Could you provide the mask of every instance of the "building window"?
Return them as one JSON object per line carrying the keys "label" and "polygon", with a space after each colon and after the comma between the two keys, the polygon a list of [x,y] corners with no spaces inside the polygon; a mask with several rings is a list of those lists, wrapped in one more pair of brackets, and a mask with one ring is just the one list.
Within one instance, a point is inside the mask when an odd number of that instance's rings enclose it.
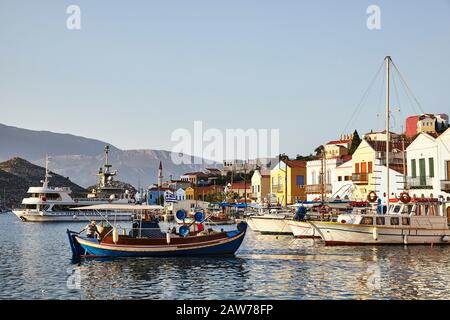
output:
{"label": "building window", "polygon": [[338,176],[338,181],[342,181],[342,176]]}
{"label": "building window", "polygon": [[299,175],[297,176],[296,177],[296,185],[299,186],[303,186],[305,184],[304,181],[305,180],[303,175]]}
{"label": "building window", "polygon": [[372,162],[368,162],[368,173],[372,173],[373,171],[373,166]]}
{"label": "building window", "polygon": [[417,174],[416,176],[416,161],[417,160],[413,159],[411,161],[411,176],[412,178],[416,178]]}
{"label": "building window", "polygon": [[434,177],[434,158],[429,158],[429,177]]}
{"label": "building window", "polygon": [[355,173],[359,173],[359,163],[355,163]]}

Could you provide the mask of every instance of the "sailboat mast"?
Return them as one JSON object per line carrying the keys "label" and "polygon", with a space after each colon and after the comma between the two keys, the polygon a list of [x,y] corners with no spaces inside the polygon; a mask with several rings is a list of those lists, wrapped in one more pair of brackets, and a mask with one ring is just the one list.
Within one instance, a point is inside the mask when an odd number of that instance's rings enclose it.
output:
{"label": "sailboat mast", "polygon": [[389,176],[390,178],[389,169],[389,156],[390,134],[390,67],[391,57],[387,55],[385,59],[386,67],[386,173],[387,185],[386,192],[387,202],[387,206],[389,205],[390,191],[390,185]]}

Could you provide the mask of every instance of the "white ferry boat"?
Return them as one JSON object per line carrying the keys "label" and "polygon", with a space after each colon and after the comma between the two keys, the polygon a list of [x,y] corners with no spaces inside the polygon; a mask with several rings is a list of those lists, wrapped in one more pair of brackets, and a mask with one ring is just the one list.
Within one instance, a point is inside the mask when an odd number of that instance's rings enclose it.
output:
{"label": "white ferry boat", "polygon": [[50,176],[48,168],[48,156],[46,160],[46,169],[45,178],[42,182],[42,186],[36,187],[30,187],[27,192],[30,196],[22,200],[22,208],[13,210],[14,214],[23,221],[30,222],[48,222],[53,221],[58,222],[63,221],[67,222],[74,221],[88,221],[102,218],[117,221],[128,221],[132,220],[132,213],[128,212],[115,212],[108,217],[107,212],[97,211],[76,210],[77,207],[89,206],[99,204],[129,204],[134,202],[129,192],[125,191],[121,188],[112,186],[113,177],[117,174],[117,170],[111,171],[111,166],[108,162],[109,146],[105,146],[106,162],[103,169],[101,167],[98,173],[99,179],[99,184],[86,198],[74,199],[71,195],[71,189],[67,187],[49,187],[49,180]]}

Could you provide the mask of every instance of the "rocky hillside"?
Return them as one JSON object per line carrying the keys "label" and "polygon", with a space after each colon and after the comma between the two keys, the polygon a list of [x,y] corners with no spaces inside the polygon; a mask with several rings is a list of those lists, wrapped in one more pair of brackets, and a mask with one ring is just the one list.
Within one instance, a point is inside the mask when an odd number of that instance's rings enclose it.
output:
{"label": "rocky hillside", "polygon": [[45,154],[51,155],[50,169],[55,172],[70,179],[80,185],[86,187],[97,183],[97,170],[104,165],[104,145],[110,145],[110,162],[114,169],[118,169],[117,180],[124,181],[135,186],[147,186],[157,181],[157,173],[160,160],[163,164],[163,174],[165,179],[177,178],[184,173],[202,170],[206,167],[222,167],[218,164],[207,165],[189,164],[175,165],[171,159],[171,152],[162,150],[121,150],[109,144],[109,143],[68,134],[63,134],[44,131],[36,131],[7,126],[0,123],[0,162],[15,157],[20,157],[42,167],[45,163]]}
{"label": "rocky hillside", "polygon": [[[0,163],[0,210],[10,209],[19,206],[22,200],[26,196],[26,192],[30,186],[37,186],[41,185],[45,175],[45,168],[33,164],[21,158],[15,157],[7,161]],[[51,172],[52,176],[49,181],[49,185],[55,187],[62,186],[71,188],[74,194],[81,196],[81,195],[86,194],[86,190],[68,179],[69,178]]]}

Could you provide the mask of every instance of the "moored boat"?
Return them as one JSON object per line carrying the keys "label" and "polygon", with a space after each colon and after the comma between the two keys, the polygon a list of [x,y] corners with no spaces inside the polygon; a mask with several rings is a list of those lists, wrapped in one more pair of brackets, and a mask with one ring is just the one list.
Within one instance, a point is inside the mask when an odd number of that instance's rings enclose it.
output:
{"label": "moored boat", "polygon": [[252,215],[247,217],[246,220],[251,228],[255,231],[265,234],[288,235],[292,235],[292,232],[288,225],[288,224],[293,218],[293,214],[288,211],[271,211],[273,212],[260,215]]}
{"label": "moored boat", "polygon": [[[123,257],[170,256],[215,255],[233,255],[240,246],[245,236],[247,226],[246,222],[240,222],[235,230],[218,232],[211,229],[207,230],[189,226],[184,225],[164,232],[160,229],[158,221],[153,219],[153,215],[148,213],[144,215],[138,214],[139,218],[134,221],[132,229],[128,230],[114,226],[105,234],[94,237],[85,236],[80,233],[68,230],[67,231],[73,256],[78,257]],[[119,210],[129,210],[138,213],[150,206],[130,205],[124,206]],[[87,209],[96,209],[94,206]],[[115,210],[119,209],[116,205]]]}
{"label": "moored boat", "polygon": [[327,245],[393,244],[449,244],[450,230],[448,226],[449,221],[446,215],[444,215],[446,204],[441,202],[437,199],[425,199],[419,198],[404,202],[396,200],[390,204],[389,211],[385,214],[380,214],[378,210],[366,210],[362,212],[339,215],[337,222],[317,221],[308,221],[318,232]]}
{"label": "moored boat", "polygon": [[[120,203],[125,204],[134,202],[131,194],[119,187],[112,186],[113,178],[117,172],[111,170],[111,166],[108,162],[109,147],[105,146],[105,155],[106,159],[104,167],[99,169],[99,182],[96,188],[89,193],[86,198],[73,198],[71,189],[67,187],[51,187],[48,182],[51,177],[49,170],[49,157],[46,158],[46,167],[45,178],[42,182],[42,186],[34,187],[30,187],[27,192],[30,196],[22,200],[22,208],[13,209],[13,213],[20,219],[25,222],[69,222],[88,221],[101,218],[105,213],[98,211],[77,211],[72,209],[75,208],[97,204]],[[130,213],[124,212],[117,212],[114,217],[118,221],[130,221],[132,217]]]}

